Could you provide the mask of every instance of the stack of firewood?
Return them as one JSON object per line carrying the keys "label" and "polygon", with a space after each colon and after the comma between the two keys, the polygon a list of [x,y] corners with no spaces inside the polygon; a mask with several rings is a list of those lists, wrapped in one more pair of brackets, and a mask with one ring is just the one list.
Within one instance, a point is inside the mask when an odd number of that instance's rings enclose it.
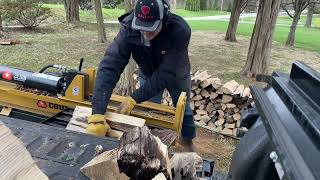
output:
{"label": "stack of firewood", "polygon": [[[243,128],[239,129],[240,125],[241,112],[246,109],[253,106],[253,100],[249,88],[239,84],[234,80],[232,80],[224,84],[219,78],[214,78],[205,71],[201,72],[197,71],[191,78],[192,84],[190,98],[191,98],[190,105],[194,113],[194,117],[196,124],[209,129],[216,132],[231,136],[238,136],[239,131],[243,133]],[[169,96],[167,92],[166,92],[162,101],[164,104],[169,105],[173,103]]]}

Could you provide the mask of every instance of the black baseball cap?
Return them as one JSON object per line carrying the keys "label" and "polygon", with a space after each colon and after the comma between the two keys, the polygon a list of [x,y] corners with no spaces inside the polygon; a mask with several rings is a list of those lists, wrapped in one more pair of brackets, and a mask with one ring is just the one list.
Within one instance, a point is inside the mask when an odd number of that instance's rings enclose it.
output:
{"label": "black baseball cap", "polygon": [[134,17],[132,23],[132,28],[136,30],[148,31],[151,32],[156,30],[160,24],[163,18],[164,14],[164,5],[162,1],[163,0],[137,0],[135,6],[134,13]]}

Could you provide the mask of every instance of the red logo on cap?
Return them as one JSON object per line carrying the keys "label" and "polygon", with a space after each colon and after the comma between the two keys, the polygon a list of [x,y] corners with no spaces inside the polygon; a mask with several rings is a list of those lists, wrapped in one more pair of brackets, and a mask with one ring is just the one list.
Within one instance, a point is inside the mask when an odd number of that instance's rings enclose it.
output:
{"label": "red logo on cap", "polygon": [[149,13],[150,9],[148,6],[142,6],[141,8],[141,12],[145,15],[147,15]]}

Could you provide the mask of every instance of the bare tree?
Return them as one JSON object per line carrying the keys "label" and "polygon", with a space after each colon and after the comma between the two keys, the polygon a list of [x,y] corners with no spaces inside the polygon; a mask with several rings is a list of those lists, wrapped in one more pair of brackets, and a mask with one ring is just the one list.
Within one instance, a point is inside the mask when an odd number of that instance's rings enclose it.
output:
{"label": "bare tree", "polygon": [[243,75],[247,77],[254,77],[258,74],[266,74],[268,71],[268,67],[270,59],[271,50],[272,44],[272,38],[277,18],[280,7],[280,0],[260,0],[259,8],[254,28],[252,35],[246,63],[241,73]]}
{"label": "bare tree", "polygon": [[103,15],[102,13],[101,2],[100,0],[94,0],[94,7],[96,14],[97,25],[98,33],[98,41],[102,43],[105,43],[107,41],[105,29]]}
{"label": "bare tree", "polygon": [[79,10],[79,0],[64,0],[64,4],[66,15],[66,19],[67,23],[73,23],[78,22],[80,21]]}
{"label": "bare tree", "polygon": [[[302,11],[306,9],[310,3],[315,3],[319,1],[320,0],[283,0],[281,4],[282,9],[285,10],[288,15],[293,19],[291,24],[290,29],[286,43],[287,46],[294,46],[295,42],[295,34],[298,22],[299,22]],[[292,15],[290,12],[289,13],[288,6],[292,6],[294,11],[294,12]]]}
{"label": "bare tree", "polygon": [[[128,64],[120,77],[120,78],[115,89],[115,93],[124,96],[126,96],[131,94],[135,88],[135,81],[133,77],[133,73],[134,75],[136,65],[132,58],[130,59]],[[133,8],[134,0],[124,0],[124,4],[125,10],[126,12],[130,12]]]}
{"label": "bare tree", "polygon": [[310,3],[308,7],[308,11],[306,20],[305,27],[306,27],[310,28],[312,23],[313,13],[314,13],[315,3]]}
{"label": "bare tree", "polygon": [[236,42],[236,33],[239,20],[241,12],[242,12],[248,3],[248,0],[235,0],[233,4],[233,6],[230,17],[228,28],[226,33],[225,40],[231,42]]}
{"label": "bare tree", "polygon": [[[2,18],[0,13],[0,31],[4,30],[3,29],[2,22]],[[1,35],[0,34],[0,36],[1,36]]]}

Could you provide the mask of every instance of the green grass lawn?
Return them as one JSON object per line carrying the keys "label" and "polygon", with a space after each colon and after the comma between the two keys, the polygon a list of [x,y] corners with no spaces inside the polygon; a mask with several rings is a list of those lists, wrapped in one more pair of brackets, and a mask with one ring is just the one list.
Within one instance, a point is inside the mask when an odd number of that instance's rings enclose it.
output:
{"label": "green grass lawn", "polygon": [[[177,9],[176,15],[177,14],[183,17],[196,17],[209,16],[222,15],[229,14],[228,12],[222,11],[216,11],[212,10],[206,11],[190,11],[182,9]],[[63,4],[45,4],[44,6],[49,8],[51,9],[53,13],[55,18],[59,19],[60,21],[64,21],[65,17],[65,13]],[[115,20],[125,12],[124,9],[116,9],[118,8],[113,9],[109,9],[103,8],[103,13],[105,20]],[[80,20],[84,22],[95,22],[95,15],[94,11],[92,11],[80,10]]]}
{"label": "green grass lawn", "polygon": [[[50,8],[52,11],[55,17],[63,21],[65,20],[65,12],[63,4],[46,4],[43,6]],[[103,8],[102,11],[103,11],[103,15],[105,20],[115,20],[125,12],[124,9],[119,9],[117,8],[113,9],[109,9]],[[80,13],[80,20],[84,22],[95,22],[95,13],[94,11],[80,10],[79,15]]]}
{"label": "green grass lawn", "polygon": [[190,11],[182,9],[177,9],[176,12],[176,14],[181,16],[184,17],[201,17],[208,16],[225,15],[230,14],[229,12],[221,11],[210,10],[206,11]]}
{"label": "green grass lawn", "polygon": [[[320,53],[320,29],[312,28],[298,27],[296,33],[296,47],[318,52]],[[222,32],[226,32],[228,26],[228,22],[220,21],[188,21],[189,25],[191,26],[192,30],[212,30]],[[289,27],[279,26],[277,26],[274,35],[273,40],[281,43],[285,43],[286,40],[289,32]],[[237,30],[237,34],[243,35],[246,36],[251,37],[252,32],[254,25],[252,24],[248,24],[240,23]]]}
{"label": "green grass lawn", "polygon": [[[292,20],[293,19],[288,16],[278,16],[277,23],[278,24],[291,25],[292,21]],[[316,24],[318,23],[316,22],[320,20],[320,14],[319,16],[318,14],[313,16],[312,26],[316,27],[320,27],[320,24]],[[255,22],[255,18],[253,17],[247,17],[245,18],[240,18],[240,21],[249,22]],[[302,15],[299,20],[298,25],[305,25],[306,20],[306,16],[304,15]]]}

